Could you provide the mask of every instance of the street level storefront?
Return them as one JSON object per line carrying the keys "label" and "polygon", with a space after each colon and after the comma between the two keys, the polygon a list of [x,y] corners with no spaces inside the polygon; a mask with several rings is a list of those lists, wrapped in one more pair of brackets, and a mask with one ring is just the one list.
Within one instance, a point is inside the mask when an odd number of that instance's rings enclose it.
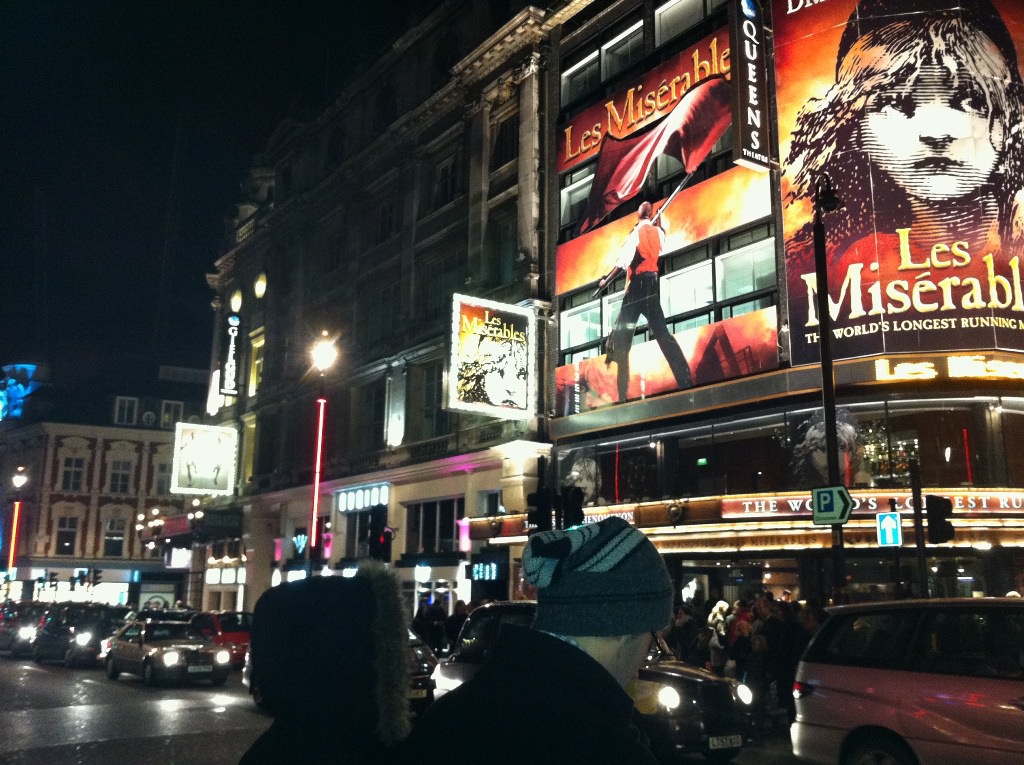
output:
{"label": "street level storefront", "polygon": [[[780,596],[787,589],[796,597],[825,599],[829,594],[834,551],[830,527],[813,525],[809,492],[772,493],[632,503],[587,510],[586,522],[595,522],[614,514],[640,527],[664,555],[681,592],[696,578],[703,597],[730,598],[768,588]],[[931,595],[1001,595],[1024,584],[1024,491],[938,488],[927,491],[953,499],[955,540],[947,544],[926,546],[925,560]],[[908,490],[851,490],[856,505],[844,533],[848,595],[854,600],[890,598],[917,594],[912,497]],[[520,558],[529,531],[525,516],[505,518],[496,536],[492,524],[482,518],[472,521],[473,538],[487,538],[492,545],[508,544],[513,558]],[[881,546],[877,513],[889,510],[893,501],[900,516],[902,546]]]}

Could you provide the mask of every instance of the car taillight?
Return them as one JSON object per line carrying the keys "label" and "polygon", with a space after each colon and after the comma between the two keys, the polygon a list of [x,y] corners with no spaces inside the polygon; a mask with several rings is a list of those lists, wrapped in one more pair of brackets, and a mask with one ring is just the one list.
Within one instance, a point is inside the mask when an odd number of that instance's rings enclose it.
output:
{"label": "car taillight", "polygon": [[794,699],[800,699],[813,693],[814,686],[811,684],[799,681],[795,681],[793,685],[793,689],[792,691]]}

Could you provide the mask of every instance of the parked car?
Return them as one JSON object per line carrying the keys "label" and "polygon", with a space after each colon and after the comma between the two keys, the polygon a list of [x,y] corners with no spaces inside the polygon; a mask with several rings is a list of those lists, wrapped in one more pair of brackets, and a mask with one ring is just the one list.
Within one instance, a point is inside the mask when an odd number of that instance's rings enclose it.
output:
{"label": "parked car", "polygon": [[49,661],[61,661],[69,668],[81,665],[93,667],[97,662],[101,640],[113,633],[122,623],[122,612],[117,608],[105,604],[73,602],[52,605],[46,609],[32,642],[32,658],[38,663]]}
{"label": "parked car", "polygon": [[31,643],[36,634],[40,621],[47,608],[47,604],[31,601],[25,602],[10,602],[0,607],[0,650],[7,651],[10,658],[16,658],[20,655],[28,655],[31,651]]}
{"label": "parked car", "polygon": [[117,679],[122,672],[140,676],[147,685],[169,682],[208,680],[215,686],[224,685],[230,672],[230,651],[213,643],[187,622],[147,620],[129,622],[115,634],[105,659],[106,674],[111,679]]}
{"label": "parked car", "polygon": [[[435,685],[432,675],[438,661],[430,647],[413,631],[409,630],[410,685],[407,695],[411,712],[419,714],[434,701]],[[265,712],[272,713],[270,706],[260,691],[259,684],[254,674],[249,651],[246,651],[242,673],[242,683],[247,687],[257,708]]]}
{"label": "parked car", "polygon": [[193,615],[190,621],[201,633],[218,645],[228,649],[231,653],[232,667],[242,668],[249,645],[249,637],[252,625],[252,613],[241,611],[205,611]]}
{"label": "parked car", "polygon": [[[652,639],[651,652],[630,689],[637,709],[635,721],[648,737],[653,751],[663,763],[672,761],[686,754],[699,753],[712,760],[730,760],[741,751],[747,726],[747,710],[752,698],[750,690],[742,684],[676,660],[664,640],[657,636]],[[486,604],[474,610],[464,624],[451,655],[436,666],[437,697],[452,690],[472,676],[488,656],[500,629],[507,624],[531,626],[536,612],[536,603],[532,601],[511,601]]]}
{"label": "parked car", "polygon": [[1024,746],[1024,601],[1017,599],[974,598],[887,602],[836,607],[805,650],[798,667],[794,689],[796,720],[791,730],[794,754],[805,761],[854,765],[885,762],[894,765],[935,765],[954,762],[981,764],[1020,763]]}

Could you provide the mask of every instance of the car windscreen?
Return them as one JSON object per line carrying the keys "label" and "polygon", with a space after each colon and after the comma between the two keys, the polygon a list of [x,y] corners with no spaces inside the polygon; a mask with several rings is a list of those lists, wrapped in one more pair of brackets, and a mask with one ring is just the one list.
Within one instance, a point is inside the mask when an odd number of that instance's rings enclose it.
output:
{"label": "car windscreen", "polygon": [[205,638],[191,625],[187,623],[159,622],[148,626],[146,633],[146,641],[186,640],[190,641],[205,642]]}
{"label": "car windscreen", "polygon": [[228,613],[220,615],[220,624],[222,632],[247,632],[251,630],[252,624],[252,614],[248,613]]}

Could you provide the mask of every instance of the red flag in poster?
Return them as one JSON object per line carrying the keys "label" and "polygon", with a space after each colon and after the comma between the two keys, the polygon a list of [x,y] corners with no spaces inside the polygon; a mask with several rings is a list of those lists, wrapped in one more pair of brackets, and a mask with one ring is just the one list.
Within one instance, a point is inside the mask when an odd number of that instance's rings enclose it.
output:
{"label": "red flag in poster", "polygon": [[637,194],[641,189],[656,159],[665,153],[682,161],[687,174],[692,173],[707,156],[731,123],[731,88],[725,77],[713,77],[702,81],[687,91],[672,110],[657,124],[645,132],[622,139],[606,136],[602,142],[594,179],[580,229],[582,233],[596,226],[614,209]]}

